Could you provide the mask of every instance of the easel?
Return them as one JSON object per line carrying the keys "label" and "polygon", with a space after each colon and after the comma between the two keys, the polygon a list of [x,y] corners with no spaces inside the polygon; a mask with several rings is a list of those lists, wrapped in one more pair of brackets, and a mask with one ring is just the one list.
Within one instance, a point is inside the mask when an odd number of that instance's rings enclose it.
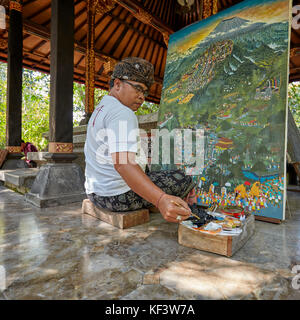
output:
{"label": "easel", "polygon": [[[298,162],[294,162],[296,163],[292,163],[293,168],[294,168],[297,175],[300,181],[300,163]],[[286,205],[287,205],[286,207],[289,215],[289,219],[292,215],[289,204],[288,199],[286,199]],[[287,188],[287,191],[298,192],[300,192],[300,187],[299,189],[295,189]]]}
{"label": "easel", "polygon": [[[291,163],[295,171],[297,176],[298,176],[300,182],[300,162],[293,162],[295,163]],[[298,187],[293,188],[289,187],[288,186],[287,191],[298,192],[300,192],[300,188],[299,187],[297,188]]]}
{"label": "easel", "polygon": [[293,165],[293,166],[300,181],[300,162],[296,162],[291,164]]}

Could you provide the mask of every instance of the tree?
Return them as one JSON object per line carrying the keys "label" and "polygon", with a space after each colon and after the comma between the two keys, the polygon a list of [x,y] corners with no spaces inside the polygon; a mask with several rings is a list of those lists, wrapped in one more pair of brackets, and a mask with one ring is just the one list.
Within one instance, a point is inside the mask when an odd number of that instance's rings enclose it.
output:
{"label": "tree", "polygon": [[298,82],[297,82],[289,85],[288,96],[288,101],[290,110],[294,117],[294,119],[299,129],[300,127],[300,83]]}
{"label": "tree", "polygon": [[[78,126],[80,122],[84,115],[85,107],[85,85],[74,82],[73,90],[74,96],[73,94],[74,116],[74,126]],[[145,101],[141,107],[135,112],[138,115],[148,114],[153,112],[157,112],[159,108],[159,105],[148,102]],[[96,88],[95,89],[95,106],[97,105],[104,96],[108,94],[108,91],[102,89]]]}
{"label": "tree", "polygon": [[[49,129],[49,91],[50,83],[48,75],[40,73],[27,69],[23,69],[22,100],[22,139],[34,143],[39,149],[43,149],[48,142],[42,137],[42,133]],[[7,65],[4,63],[0,63],[0,147],[4,148],[6,144],[6,95],[7,85],[6,81],[7,77]]]}
{"label": "tree", "polygon": [[[40,151],[46,147],[48,141],[41,135],[49,130],[49,116],[50,94],[50,75],[30,70],[23,68],[23,74],[22,97],[22,139],[25,141],[29,141],[36,145]],[[0,63],[0,148],[4,148],[6,144],[6,95],[7,85],[6,81],[7,77],[7,63]],[[84,115],[85,107],[85,85],[74,82],[73,91],[73,120],[74,126],[78,126]],[[145,102],[135,114],[145,114],[158,111],[159,106],[153,103]],[[95,90],[95,104],[96,106],[99,102],[108,92],[97,87]]]}

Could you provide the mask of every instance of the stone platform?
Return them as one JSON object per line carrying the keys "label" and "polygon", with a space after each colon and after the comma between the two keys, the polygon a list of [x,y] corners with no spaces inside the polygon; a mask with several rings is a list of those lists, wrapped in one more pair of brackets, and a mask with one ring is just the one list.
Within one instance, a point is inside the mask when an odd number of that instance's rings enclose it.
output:
{"label": "stone platform", "polygon": [[288,192],[288,197],[291,217],[279,225],[259,221],[255,221],[255,232],[251,239],[231,258],[178,245],[178,225],[166,222],[158,213],[150,214],[150,221],[145,224],[122,230],[81,212],[82,202],[52,208],[38,208],[24,201],[24,196],[0,186],[0,264],[6,275],[4,291],[0,291],[0,299],[17,300],[31,299],[36,300],[157,300],[183,299],[190,300],[217,299],[277,300],[300,299],[300,290],[292,288],[292,281],[296,274],[292,272],[296,265],[300,265],[300,192]]}
{"label": "stone platform", "polygon": [[23,194],[29,192],[32,185],[36,176],[37,176],[39,169],[35,168],[24,168],[24,169],[2,170],[0,170],[0,180],[3,184],[4,185],[13,190]]}

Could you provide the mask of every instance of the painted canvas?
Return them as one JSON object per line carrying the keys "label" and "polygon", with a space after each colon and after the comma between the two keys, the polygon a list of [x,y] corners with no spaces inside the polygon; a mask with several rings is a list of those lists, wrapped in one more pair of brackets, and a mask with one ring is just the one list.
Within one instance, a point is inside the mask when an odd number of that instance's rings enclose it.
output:
{"label": "painted canvas", "polygon": [[[284,219],[285,201],[285,173],[287,98],[289,47],[289,15],[291,4],[289,0],[246,0],[209,18],[191,25],[173,34],[170,38],[158,124],[159,129],[173,131],[172,140],[175,148],[171,149],[171,163],[159,163],[160,168],[168,169],[181,168],[191,175],[197,184],[197,200],[199,204],[226,206],[237,205],[257,215],[278,219]],[[196,143],[197,139],[192,137],[190,153],[202,159],[195,164],[189,165],[188,161],[176,161],[173,150],[190,148],[186,143],[182,144],[176,135],[182,131],[197,132],[203,137]]]}

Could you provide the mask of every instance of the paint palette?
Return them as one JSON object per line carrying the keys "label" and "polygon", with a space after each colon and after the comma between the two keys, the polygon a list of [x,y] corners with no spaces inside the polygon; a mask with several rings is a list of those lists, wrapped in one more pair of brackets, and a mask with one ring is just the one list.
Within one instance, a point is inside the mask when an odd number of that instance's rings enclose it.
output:
{"label": "paint palette", "polygon": [[226,206],[228,207],[221,208],[221,212],[224,214],[232,216],[236,218],[240,218],[241,216],[245,214],[244,211],[244,209],[240,207],[230,206]]}

